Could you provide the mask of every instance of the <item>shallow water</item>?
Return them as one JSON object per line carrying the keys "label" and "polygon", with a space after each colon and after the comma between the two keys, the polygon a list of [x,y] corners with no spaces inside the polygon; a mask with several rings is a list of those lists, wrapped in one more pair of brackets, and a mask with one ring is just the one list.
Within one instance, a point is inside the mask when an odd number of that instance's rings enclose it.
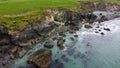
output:
{"label": "shallow water", "polygon": [[[53,46],[55,47],[52,49],[53,54],[52,59],[52,61],[49,67],[50,68],[120,68],[120,18],[117,18],[112,20],[103,22],[100,24],[96,23],[92,25],[94,27],[90,29],[81,28],[78,32],[74,33],[78,35],[78,37],[73,39],[76,39],[73,41],[69,38],[74,36],[74,34],[69,34],[71,33],[66,33],[67,36],[65,37],[66,41],[64,45],[65,47],[65,49],[63,50],[59,50],[57,46]],[[38,44],[37,46],[30,51],[22,58],[16,61],[16,66],[15,64],[14,68],[19,68],[19,66],[23,66],[27,65],[25,63],[29,55],[27,54],[30,52],[31,52],[30,54],[34,53],[36,51],[41,48],[42,48],[42,44]],[[106,28],[110,28],[110,31],[107,31],[103,29]],[[57,45],[56,41],[54,41],[55,45]],[[104,34],[105,35],[101,35],[102,31]],[[99,31],[99,33],[94,33],[97,31]],[[98,28],[96,27],[101,26]]]}

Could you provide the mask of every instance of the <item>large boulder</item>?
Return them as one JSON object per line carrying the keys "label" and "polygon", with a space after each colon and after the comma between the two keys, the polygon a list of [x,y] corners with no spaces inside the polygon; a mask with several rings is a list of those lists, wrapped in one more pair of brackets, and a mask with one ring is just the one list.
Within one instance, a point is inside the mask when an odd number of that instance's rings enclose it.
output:
{"label": "large boulder", "polygon": [[31,63],[39,67],[40,68],[48,68],[49,63],[50,65],[52,53],[50,50],[45,49],[41,49],[39,50],[33,54],[28,58],[28,63]]}

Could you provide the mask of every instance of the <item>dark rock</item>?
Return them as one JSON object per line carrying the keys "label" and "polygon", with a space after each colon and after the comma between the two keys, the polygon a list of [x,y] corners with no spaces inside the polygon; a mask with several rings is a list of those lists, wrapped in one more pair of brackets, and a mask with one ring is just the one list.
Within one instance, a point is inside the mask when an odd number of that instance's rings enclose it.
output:
{"label": "dark rock", "polygon": [[92,26],[90,25],[85,25],[84,27],[88,29],[92,28]]}
{"label": "dark rock", "polygon": [[0,35],[3,34],[8,34],[8,29],[6,27],[2,26],[0,26]]}
{"label": "dark rock", "polygon": [[69,38],[73,41],[75,39],[72,37]]}
{"label": "dark rock", "polygon": [[41,49],[39,50],[33,54],[28,58],[28,63],[31,63],[41,68],[48,68],[49,63],[50,64],[52,56],[51,58],[52,54],[53,53],[49,50],[45,49]]}
{"label": "dark rock", "polygon": [[99,26],[95,27],[98,28],[99,28]]}
{"label": "dark rock", "polygon": [[78,35],[74,35],[74,37],[78,37]]}
{"label": "dark rock", "polygon": [[2,26],[0,26],[0,46],[7,45],[11,44],[11,37],[8,33],[8,29],[6,27]]}
{"label": "dark rock", "polygon": [[97,31],[95,31],[95,33],[100,33]]}
{"label": "dark rock", "polygon": [[65,42],[63,38],[60,37],[57,42],[57,45],[61,50],[64,49],[64,45],[63,47],[64,42]]}
{"label": "dark rock", "polygon": [[93,23],[97,18],[97,16],[96,15],[91,13],[92,14],[87,14],[86,17],[86,21],[90,22],[88,23]]}
{"label": "dark rock", "polygon": [[103,15],[101,12],[99,15]]}
{"label": "dark rock", "polygon": [[59,35],[65,37],[66,36],[64,32],[60,32]]}
{"label": "dark rock", "polygon": [[51,38],[53,39],[53,41],[57,40],[57,37]]}
{"label": "dark rock", "polygon": [[109,20],[105,17],[107,16],[102,16],[101,19],[103,21]]}
{"label": "dark rock", "polygon": [[104,35],[103,31],[102,33],[101,31],[101,35]]}
{"label": "dark rock", "polygon": [[102,30],[97,30],[100,31]]}
{"label": "dark rock", "polygon": [[75,30],[69,30],[69,33],[75,33]]}
{"label": "dark rock", "polygon": [[44,47],[49,48],[53,48],[54,44],[53,41],[49,41],[51,40],[47,41],[44,45]]}
{"label": "dark rock", "polygon": [[103,28],[105,29],[103,30],[110,31],[110,29],[108,28]]}

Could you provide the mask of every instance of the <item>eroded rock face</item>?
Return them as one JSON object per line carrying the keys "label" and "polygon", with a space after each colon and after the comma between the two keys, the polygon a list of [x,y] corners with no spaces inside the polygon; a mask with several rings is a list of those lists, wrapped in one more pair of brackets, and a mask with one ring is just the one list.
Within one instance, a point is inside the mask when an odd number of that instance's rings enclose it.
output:
{"label": "eroded rock face", "polygon": [[8,32],[6,27],[2,26],[0,26],[0,34],[7,34]]}
{"label": "eroded rock face", "polygon": [[6,27],[2,26],[0,26],[0,46],[7,45],[9,45],[11,43],[10,34],[9,36],[8,31]]}
{"label": "eroded rock face", "polygon": [[33,54],[28,58],[28,63],[31,63],[39,67],[40,68],[47,68],[51,61],[52,52],[49,50],[45,49],[41,49],[39,50]]}

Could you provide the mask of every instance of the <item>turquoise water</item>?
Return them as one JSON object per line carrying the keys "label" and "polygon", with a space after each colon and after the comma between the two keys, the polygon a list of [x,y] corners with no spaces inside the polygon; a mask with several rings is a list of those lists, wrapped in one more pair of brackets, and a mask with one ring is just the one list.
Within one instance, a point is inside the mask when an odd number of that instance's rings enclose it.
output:
{"label": "turquoise water", "polygon": [[[90,29],[86,29],[83,27],[78,31],[74,34],[66,33],[66,38],[65,36],[66,41],[64,45],[65,47],[65,49],[63,50],[58,50],[60,49],[56,46],[57,44],[55,40],[54,42],[55,46],[54,47],[52,50],[53,54],[52,59],[52,61],[49,67],[50,68],[120,68],[120,18],[119,18],[103,22],[100,24],[96,23],[92,25],[94,27]],[[14,68],[19,68],[19,66],[23,66],[27,65],[25,63],[27,59],[30,56],[27,54],[24,57],[16,61],[16,64]],[[36,51],[41,48],[43,44],[38,44],[37,46],[27,53],[32,52],[30,54],[34,53]],[[107,31],[103,29],[106,28],[110,28],[111,31]],[[76,33],[78,36],[76,39],[74,36]],[[70,37],[74,37],[74,41],[71,40]],[[102,32],[105,34],[103,35],[99,34]],[[97,31],[99,31],[99,33],[94,33]],[[99,28],[96,27],[99,26]]]}

